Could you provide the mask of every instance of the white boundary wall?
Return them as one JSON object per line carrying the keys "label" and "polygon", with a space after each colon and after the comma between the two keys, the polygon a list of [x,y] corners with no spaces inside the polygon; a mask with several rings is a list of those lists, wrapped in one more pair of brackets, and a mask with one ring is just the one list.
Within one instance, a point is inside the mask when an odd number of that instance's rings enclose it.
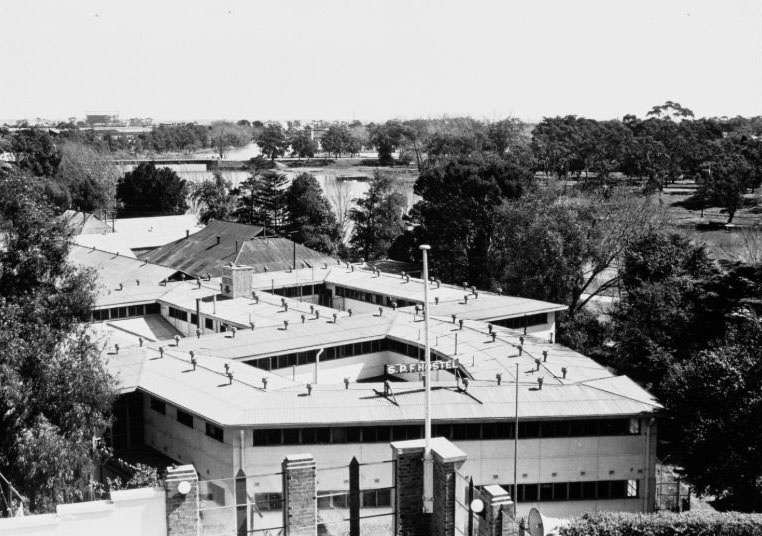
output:
{"label": "white boundary wall", "polygon": [[0,536],[81,536],[94,535],[125,536],[167,536],[165,494],[164,488],[142,488],[111,492],[109,500],[59,505],[55,514],[29,515],[22,517],[0,519]]}

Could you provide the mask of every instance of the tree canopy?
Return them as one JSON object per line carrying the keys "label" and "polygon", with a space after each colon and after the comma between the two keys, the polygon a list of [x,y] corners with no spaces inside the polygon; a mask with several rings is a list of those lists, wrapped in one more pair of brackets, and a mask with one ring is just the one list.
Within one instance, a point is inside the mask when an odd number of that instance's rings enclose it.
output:
{"label": "tree canopy", "polygon": [[350,209],[349,216],[354,225],[353,233],[350,243],[355,255],[363,258],[367,261],[385,258],[390,247],[396,238],[404,232],[404,226],[402,218],[405,204],[405,199],[403,195],[395,191],[392,179],[380,173],[376,173],[370,182],[368,191],[361,197],[355,200],[356,206]]}
{"label": "tree canopy", "polygon": [[66,224],[58,218],[25,177],[12,171],[0,170],[0,213],[7,244],[0,257],[0,388],[0,470],[29,501],[27,507],[34,511],[52,510],[56,503],[85,499],[92,472],[92,439],[108,422],[110,407],[114,394],[114,384],[104,369],[99,350],[86,333],[81,320],[88,317],[94,298],[93,274],[73,269],[66,261],[69,245]]}
{"label": "tree canopy", "polygon": [[285,192],[285,206],[290,218],[286,228],[290,239],[316,250],[329,254],[336,254],[342,237],[340,228],[335,215],[318,182],[313,176],[307,173],[303,173],[295,177]]}
{"label": "tree canopy", "polygon": [[172,215],[183,214],[187,209],[188,188],[185,180],[181,179],[173,170],[167,167],[157,168],[153,162],[142,162],[132,171],[128,172],[118,181],[116,191],[117,197],[123,205],[123,212],[130,214]]}

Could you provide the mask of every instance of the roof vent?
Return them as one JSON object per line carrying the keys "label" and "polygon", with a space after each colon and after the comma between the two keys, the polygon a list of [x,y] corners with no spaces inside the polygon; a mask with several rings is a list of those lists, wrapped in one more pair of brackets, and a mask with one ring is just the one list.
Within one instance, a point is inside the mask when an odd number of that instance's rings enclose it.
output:
{"label": "roof vent", "polygon": [[255,328],[255,322],[253,321],[251,321],[249,322],[251,330],[253,331]]}
{"label": "roof vent", "polygon": [[460,319],[458,320],[459,324],[459,329],[462,330],[463,328],[463,323],[464,323],[463,319]]}
{"label": "roof vent", "polygon": [[348,310],[347,308],[348,315],[351,317],[353,313],[352,309],[350,307]]}
{"label": "roof vent", "polygon": [[161,345],[158,349],[160,354],[160,358],[163,358],[164,354],[164,347],[162,346]]}
{"label": "roof vent", "polygon": [[315,310],[315,309],[314,305],[310,305],[310,314],[314,314]]}
{"label": "roof vent", "polygon": [[237,331],[237,327],[235,326],[234,325],[231,329],[232,338],[235,338]]}
{"label": "roof vent", "polygon": [[323,263],[323,269],[327,269],[328,266],[327,263]]}
{"label": "roof vent", "polygon": [[354,272],[355,266],[353,265],[351,265],[350,270],[352,272]]}
{"label": "roof vent", "polygon": [[310,396],[312,391],[312,385],[308,383],[309,384],[306,384],[307,391],[307,395]]}
{"label": "roof vent", "polygon": [[320,311],[317,309],[315,309],[315,318],[318,319],[320,318]]}
{"label": "roof vent", "polygon": [[264,377],[263,377],[261,381],[262,381],[263,387],[263,389],[267,390],[268,378]]}
{"label": "roof vent", "polygon": [[233,379],[233,375],[234,377],[233,371],[228,369],[226,372],[229,382],[228,385],[232,385]]}
{"label": "roof vent", "polygon": [[543,356],[543,362],[547,362],[548,352],[547,350],[543,350],[542,352]]}
{"label": "roof vent", "polygon": [[473,292],[475,300],[476,299],[478,299],[479,294],[478,290],[474,290]]}
{"label": "roof vent", "polygon": [[491,331],[492,342],[494,342],[496,341],[496,337],[497,333],[493,331],[492,333]]}
{"label": "roof vent", "polygon": [[[419,304],[415,304],[414,309],[415,309],[415,313],[416,315],[420,313],[420,306]],[[396,302],[395,303],[396,305]]]}
{"label": "roof vent", "polygon": [[306,322],[306,316],[305,314],[301,314],[301,320],[303,324]]}
{"label": "roof vent", "polygon": [[501,385],[502,377],[502,373],[497,373],[496,375],[497,385],[499,386]]}
{"label": "roof vent", "polygon": [[221,237],[219,235],[217,236],[216,237],[216,241],[217,245],[219,245],[221,241]]}
{"label": "roof vent", "polygon": [[435,305],[438,305],[439,303],[439,297],[435,297],[434,300],[435,298]]}
{"label": "roof vent", "polygon": [[468,304],[468,300],[469,296],[467,294],[465,295],[464,296],[464,303],[467,304]]}
{"label": "roof vent", "polygon": [[337,322],[337,317],[338,317],[337,313],[333,313],[333,323],[336,324]]}
{"label": "roof vent", "polygon": [[406,283],[409,283],[410,281],[410,276],[408,275],[406,275],[405,278]]}
{"label": "roof vent", "polygon": [[568,370],[567,367],[562,367],[561,370],[563,379],[566,379]]}
{"label": "roof vent", "polygon": [[119,349],[119,344],[114,344],[114,352],[117,356],[118,355]]}
{"label": "roof vent", "polygon": [[349,387],[350,381],[351,380],[347,377],[344,378],[345,389],[348,389]]}
{"label": "roof vent", "polygon": [[136,285],[139,286],[140,286],[140,280],[138,279],[136,279]]}
{"label": "roof vent", "polygon": [[123,283],[120,282],[119,284],[119,288],[118,290],[122,291],[124,287]]}
{"label": "roof vent", "polygon": [[489,334],[492,334],[494,329],[494,326],[492,324],[488,324],[488,330]]}
{"label": "roof vent", "polygon": [[197,288],[199,288],[200,290],[201,286],[201,281],[200,277],[198,277],[196,278]]}
{"label": "roof vent", "polygon": [[383,307],[378,306],[380,307],[378,307],[379,315],[377,316],[381,317],[383,314]]}
{"label": "roof vent", "polygon": [[544,378],[542,377],[538,377],[537,380],[538,386],[538,390],[542,390],[542,387],[544,382]]}
{"label": "roof vent", "polygon": [[175,335],[174,338],[175,342],[175,346],[179,346],[179,341],[180,339],[179,335]]}
{"label": "roof vent", "polygon": [[518,346],[519,354],[517,355],[521,356],[523,353],[523,344],[521,344]]}
{"label": "roof vent", "polygon": [[195,333],[196,331],[197,338],[200,338],[201,334],[201,330],[200,328],[196,328]]}
{"label": "roof vent", "polygon": [[535,358],[536,371],[538,371],[540,370],[541,362],[539,358]]}
{"label": "roof vent", "polygon": [[190,355],[190,361],[194,371],[196,370],[197,362],[197,360],[195,356],[194,351],[191,350],[189,353]]}
{"label": "roof vent", "polygon": [[287,331],[289,322],[288,320],[284,320],[283,322],[284,328],[285,331],[286,329]]}
{"label": "roof vent", "polygon": [[340,259],[336,259],[336,263],[337,265],[341,265],[341,261]]}
{"label": "roof vent", "polygon": [[552,331],[549,335],[549,341],[552,345],[553,343],[554,335]]}
{"label": "roof vent", "polygon": [[143,345],[144,339],[142,337],[138,337],[139,347],[142,347]]}
{"label": "roof vent", "polygon": [[252,291],[252,297],[255,303],[255,304],[259,304],[259,298],[256,292],[257,291]]}
{"label": "roof vent", "polygon": [[190,234],[188,229],[185,230],[186,234],[186,239],[190,238],[189,237],[189,233]]}
{"label": "roof vent", "polygon": [[523,346],[525,339],[523,335],[521,336],[519,336],[519,340],[521,345]]}
{"label": "roof vent", "polygon": [[456,315],[454,314],[451,315],[452,321],[452,323],[455,324],[456,320]]}
{"label": "roof vent", "polygon": [[440,279],[436,279],[436,287],[439,288],[440,288],[441,284],[441,280]]}
{"label": "roof vent", "polygon": [[401,273],[401,278],[404,279],[406,275],[406,273],[407,272],[403,271]]}
{"label": "roof vent", "polygon": [[[393,310],[396,310],[398,305],[396,301],[392,301],[391,304]],[[416,310],[418,306],[416,304]]]}

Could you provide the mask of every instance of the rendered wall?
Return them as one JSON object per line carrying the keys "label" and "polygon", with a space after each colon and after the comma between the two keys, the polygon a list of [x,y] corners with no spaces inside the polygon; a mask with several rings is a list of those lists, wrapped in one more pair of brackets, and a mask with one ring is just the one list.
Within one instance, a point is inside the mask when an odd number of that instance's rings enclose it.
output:
{"label": "rendered wall", "polygon": [[56,514],[31,515],[19,518],[0,519],[0,536],[73,536],[94,535],[125,536],[167,536],[165,492],[162,488],[144,488],[112,492],[111,500],[59,505]]}

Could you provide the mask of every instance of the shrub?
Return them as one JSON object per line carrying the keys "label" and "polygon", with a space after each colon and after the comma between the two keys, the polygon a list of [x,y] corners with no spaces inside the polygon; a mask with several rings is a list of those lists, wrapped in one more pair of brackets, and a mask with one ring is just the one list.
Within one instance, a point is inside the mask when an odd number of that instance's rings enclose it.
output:
{"label": "shrub", "polygon": [[561,536],[762,536],[762,514],[744,514],[733,512],[689,512],[684,514],[665,513],[653,514],[607,513],[586,514],[579,518],[572,520],[571,524],[560,531]]}

